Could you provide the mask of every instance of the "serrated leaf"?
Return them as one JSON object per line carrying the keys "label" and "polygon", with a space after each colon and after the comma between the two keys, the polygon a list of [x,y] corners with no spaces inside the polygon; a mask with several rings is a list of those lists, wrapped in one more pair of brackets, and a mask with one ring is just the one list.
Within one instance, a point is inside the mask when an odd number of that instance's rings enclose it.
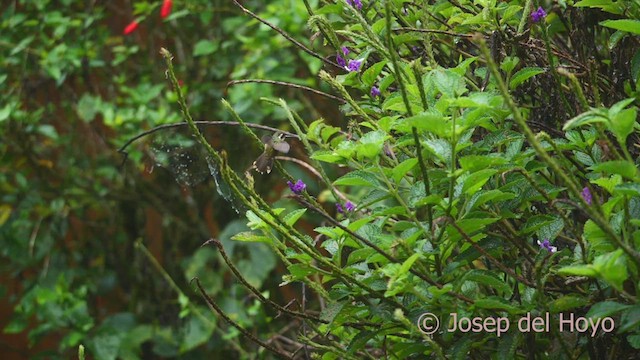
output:
{"label": "serrated leaf", "polygon": [[[640,196],[640,184],[638,183],[626,183],[618,185],[613,189],[613,194],[616,195],[620,194],[630,196]],[[2,221],[0,221],[0,226],[2,223]]]}
{"label": "serrated leaf", "polygon": [[334,181],[333,185],[359,186],[377,187],[379,183],[375,176],[368,172],[359,170],[357,171],[353,171],[346,174],[340,178]]}
{"label": "serrated leaf", "polygon": [[492,169],[485,169],[473,173],[464,179],[464,183],[462,191],[470,195],[475,193],[482,188],[487,181],[495,174],[499,171]]}
{"label": "serrated leaf", "polygon": [[495,274],[491,271],[480,269],[469,270],[461,279],[461,284],[465,281],[471,281],[491,287],[503,292],[510,296],[512,292],[511,287],[507,284]]}
{"label": "serrated leaf", "polygon": [[445,137],[450,136],[451,131],[451,127],[448,123],[447,119],[440,113],[436,111],[428,111],[411,117],[398,119],[394,124],[392,128],[400,132],[406,133],[410,133],[413,127],[420,131],[427,131],[435,134],[441,137]]}
{"label": "serrated leaf", "polygon": [[290,226],[293,226],[306,211],[306,209],[296,209],[291,212],[284,217],[284,222]]}
{"label": "serrated leaf", "polygon": [[515,353],[523,337],[522,332],[518,331],[509,331],[499,343],[498,348],[498,359],[510,359],[515,358]]}
{"label": "serrated leaf", "polygon": [[376,156],[381,153],[383,145],[389,135],[379,129],[378,131],[372,131],[364,135],[358,142],[355,148],[357,154],[359,159],[364,158],[372,158]]}
{"label": "serrated leaf", "polygon": [[499,190],[490,190],[486,191],[481,191],[474,194],[465,207],[465,211],[469,212],[485,204],[490,202],[495,203],[501,201],[509,200],[514,198],[517,196],[512,193],[506,193]]}
{"label": "serrated leaf", "polygon": [[334,303],[330,303],[321,311],[320,315],[320,319],[324,321],[332,322],[335,318],[340,312],[345,305],[345,303],[343,302],[332,302]]}
{"label": "serrated leaf", "polygon": [[386,61],[381,61],[371,66],[364,71],[362,75],[362,80],[367,88],[371,88],[376,82],[378,76],[386,64]]}
{"label": "serrated leaf", "polygon": [[395,182],[399,183],[402,178],[418,164],[418,159],[416,158],[409,158],[404,161],[398,165],[393,169],[392,176]]}
{"label": "serrated leaf", "polygon": [[478,308],[489,309],[493,309],[504,310],[512,314],[516,314],[521,313],[526,311],[514,306],[505,301],[504,299],[496,297],[488,297],[490,298],[479,299],[475,300],[474,307]]}
{"label": "serrated leaf", "polygon": [[640,305],[635,305],[630,308],[623,311],[621,315],[619,325],[616,326],[617,333],[624,333],[630,330],[637,330],[640,326]]}
{"label": "serrated leaf", "polygon": [[287,267],[289,272],[293,277],[295,279],[302,279],[310,275],[316,274],[319,272],[311,266],[307,264],[301,263],[294,263],[296,264],[292,264]]}

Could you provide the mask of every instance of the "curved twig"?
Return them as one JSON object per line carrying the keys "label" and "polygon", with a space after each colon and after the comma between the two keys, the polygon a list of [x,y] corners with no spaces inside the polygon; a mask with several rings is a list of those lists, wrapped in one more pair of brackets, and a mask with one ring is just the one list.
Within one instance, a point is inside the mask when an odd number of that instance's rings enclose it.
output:
{"label": "curved twig", "polygon": [[237,0],[232,1],[244,12],[277,32],[284,37],[289,41],[302,50],[312,56],[320,60],[337,68],[344,69],[336,63],[331,61],[327,59],[321,55],[308,48],[303,44],[293,38],[289,35],[283,30],[274,25],[267,21],[261,18],[257,15],[241,5]]}
{"label": "curved twig", "polygon": [[[125,163],[128,157],[128,153],[124,150],[134,142],[144,137],[161,130],[179,127],[188,125],[185,121],[180,123],[164,124],[143,132],[130,139],[116,151],[124,155],[123,161],[121,167]],[[283,134],[287,137],[299,139],[298,135],[272,127],[264,125],[251,123],[244,124],[249,127],[274,132],[279,132]],[[230,121],[195,121],[195,125],[216,126],[222,125],[237,126],[241,126],[240,122]]]}
{"label": "curved twig", "polygon": [[333,99],[342,103],[346,103],[346,100],[336,96],[305,86],[287,82],[269,80],[259,79],[244,79],[242,80],[232,80],[227,83],[227,88],[231,85],[247,83],[265,83],[275,85],[285,86],[305,90],[314,93],[318,95]]}
{"label": "curved twig", "polygon": [[280,358],[287,359],[293,359],[290,355],[285,353],[269,344],[259,339],[252,334],[247,330],[241,326],[227,315],[208,295],[202,287],[199,278],[195,277],[191,280],[193,281],[195,280],[197,286],[201,294],[211,309],[213,310],[228,323],[240,331],[244,335],[251,340],[260,346],[270,351]]}

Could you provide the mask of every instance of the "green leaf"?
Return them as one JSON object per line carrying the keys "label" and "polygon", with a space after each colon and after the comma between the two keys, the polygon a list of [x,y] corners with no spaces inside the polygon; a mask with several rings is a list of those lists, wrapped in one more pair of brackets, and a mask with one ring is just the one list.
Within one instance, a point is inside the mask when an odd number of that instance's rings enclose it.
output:
{"label": "green leaf", "polygon": [[418,260],[422,255],[420,253],[416,253],[412,255],[412,256],[405,260],[396,275],[398,277],[399,277],[407,273],[410,269],[414,262]]}
{"label": "green leaf", "polygon": [[498,348],[498,359],[511,359],[515,358],[515,354],[521,341],[523,337],[522,332],[518,331],[509,331],[499,343]]}
{"label": "green leaf", "polygon": [[0,123],[9,118],[10,114],[11,115],[13,104],[10,103],[5,106],[6,107],[0,108]]}
{"label": "green leaf", "polygon": [[611,130],[616,136],[619,142],[625,146],[627,138],[633,131],[636,120],[637,111],[636,108],[630,108],[621,111],[614,117],[610,121],[610,126]]}
{"label": "green leaf", "polygon": [[94,337],[92,342],[93,348],[93,352],[97,359],[106,360],[114,360],[117,358],[119,350],[123,337],[121,334],[116,334],[110,333],[105,331]]}
{"label": "green leaf", "polygon": [[630,305],[623,304],[612,301],[602,301],[604,302],[597,303],[592,306],[586,315],[586,317],[595,318],[602,318],[610,316],[615,314],[630,307]]}
{"label": "green leaf", "polygon": [[[485,228],[489,225],[499,220],[498,218],[474,218],[472,219],[462,219],[457,222],[458,226],[468,235],[472,237],[475,232]],[[447,226],[447,232],[450,236],[450,240],[454,242],[461,240],[462,236],[456,228],[451,225]]]}
{"label": "green leaf", "polygon": [[215,52],[218,48],[218,42],[216,42],[208,40],[201,40],[196,43],[196,44],[193,51],[193,56],[200,56],[209,55]]}
{"label": "green leaf", "polygon": [[492,272],[488,270],[479,269],[475,269],[467,272],[462,278],[460,284],[461,284],[465,281],[471,281],[486,285],[503,292],[510,296],[512,291],[509,285],[505,283],[502,279]]}
{"label": "green leaf", "polygon": [[505,158],[497,156],[477,155],[466,155],[468,156],[461,157],[459,161],[461,168],[470,172],[476,172],[476,171],[494,167],[505,164],[508,162]]}
{"label": "green leaf", "polygon": [[626,262],[626,258],[622,249],[615,250],[616,251],[596,257],[593,265],[603,279],[611,284],[618,289],[622,289],[622,284],[628,277]]}
{"label": "green leaf", "polygon": [[630,330],[637,330],[640,326],[640,305],[635,305],[630,308],[623,311],[620,318],[620,322],[619,326],[616,326],[617,333],[621,334],[626,332]]}
{"label": "green leaf", "polygon": [[205,343],[210,339],[214,329],[215,328],[211,326],[198,316],[191,316],[184,328],[183,337],[180,343],[180,352],[186,352],[195,348]]}
{"label": "green leaf", "polygon": [[620,2],[615,3],[610,0],[584,0],[576,3],[572,6],[579,7],[583,7],[598,8],[613,14],[623,14],[623,8]]}
{"label": "green leaf", "polygon": [[293,226],[306,211],[306,209],[296,209],[291,212],[284,217],[284,220],[287,225],[292,226]]}
{"label": "green leaf", "polygon": [[467,91],[463,77],[455,72],[449,69],[436,69],[432,71],[434,83],[440,92],[444,95],[450,98],[454,98],[465,93]]}
{"label": "green leaf", "polygon": [[549,305],[549,310],[553,313],[558,313],[575,308],[584,306],[588,302],[585,298],[575,295],[568,295],[559,298],[553,301]]}
{"label": "green leaf", "polygon": [[327,305],[321,312],[319,318],[324,321],[332,322],[335,318],[341,311],[345,304],[344,302],[332,302]]}
{"label": "green leaf", "polygon": [[443,115],[436,111],[429,111],[407,118],[398,119],[394,124],[392,128],[400,132],[406,133],[410,133],[413,127],[420,131],[427,131],[435,134],[441,137],[448,137],[451,133],[451,126]]}
{"label": "green leaf", "polygon": [[79,117],[85,122],[89,122],[93,120],[98,112],[99,111],[100,99],[92,96],[88,94],[84,94],[80,100],[77,105],[76,111],[77,111]]}
{"label": "green leaf", "polygon": [[330,151],[324,151],[320,150],[322,151],[317,151],[312,154],[311,157],[313,159],[329,163],[340,163],[344,162],[345,158],[342,156],[337,154],[337,153]]}
{"label": "green leaf", "polygon": [[302,279],[310,275],[317,274],[318,270],[314,268],[310,265],[302,263],[296,263],[288,266],[288,270],[290,274],[295,278],[293,279]]}
{"label": "green leaf", "polygon": [[252,232],[241,232],[231,237],[232,240],[244,242],[260,242],[271,243],[271,239],[269,237],[261,235],[256,234]]}
{"label": "green leaf", "polygon": [[392,172],[392,176],[395,182],[399,183],[402,178],[418,164],[418,159],[416,158],[409,158],[404,161],[395,167]]}
{"label": "green leaf", "polygon": [[364,71],[362,75],[362,81],[367,88],[371,88],[376,83],[376,79],[386,64],[386,61],[381,61],[371,66]]}
{"label": "green leaf", "polygon": [[598,273],[591,265],[575,265],[571,266],[567,266],[560,269],[557,272],[562,275],[572,275],[581,276],[596,277]]}
{"label": "green leaf", "polygon": [[537,67],[527,67],[520,70],[514,74],[509,83],[509,88],[514,89],[527,80],[532,77],[545,72],[545,70],[541,68]]}
{"label": "green leaf", "polygon": [[333,185],[359,186],[376,187],[380,184],[379,183],[375,176],[369,172],[357,170],[358,171],[353,171],[346,174],[340,178],[334,181]]}
{"label": "green leaf", "polygon": [[488,309],[493,309],[504,310],[512,314],[516,314],[525,312],[525,310],[514,306],[510,304],[505,300],[501,298],[497,297],[488,297],[490,298],[478,299],[476,300],[473,306],[477,308]]}
{"label": "green leaf", "polygon": [[573,118],[567,121],[563,127],[563,131],[574,129],[574,128],[589,124],[606,122],[608,121],[607,114],[602,111],[591,110],[587,112],[580,114]]}
{"label": "green leaf", "polygon": [[616,115],[626,107],[632,103],[637,99],[634,98],[629,98],[622,100],[612,105],[608,111],[608,117],[611,118],[615,117]]}
{"label": "green leaf", "polygon": [[[640,196],[640,184],[638,183],[625,183],[623,184],[617,185],[613,190],[613,194],[615,195],[622,194],[620,195],[635,196]],[[0,222],[0,226],[2,224],[1,220]]]}
{"label": "green leaf", "polygon": [[372,158],[376,156],[381,153],[384,142],[389,136],[384,132],[380,130],[372,131],[366,134],[359,140],[357,145],[355,149],[359,159],[364,158]]}
{"label": "green leaf", "polygon": [[491,202],[495,203],[496,202],[513,199],[517,196],[512,193],[505,193],[499,190],[490,190],[486,191],[480,191],[475,194],[467,203],[465,209],[466,212],[469,212],[487,203]]}
{"label": "green leaf", "polygon": [[482,188],[487,181],[495,174],[499,171],[492,169],[484,169],[471,174],[465,179],[462,191],[470,195],[475,193]]}
{"label": "green leaf", "polygon": [[593,264],[569,266],[559,269],[557,273],[564,275],[573,275],[593,277],[597,277],[602,279],[609,283],[616,289],[622,289],[622,284],[628,277],[626,262],[626,258],[623,253],[622,249],[621,249],[596,257]]}
{"label": "green leaf", "polygon": [[611,161],[600,163],[588,168],[594,172],[601,172],[607,174],[607,175],[618,174],[628,179],[633,180],[637,177],[638,170],[634,163],[626,160],[618,160],[614,161]]}
{"label": "green leaf", "polygon": [[631,33],[638,35],[640,35],[640,20],[626,19],[621,19],[619,20],[606,20],[599,23],[602,26],[608,27],[614,29]]}
{"label": "green leaf", "polygon": [[631,346],[635,349],[636,349],[640,350],[640,335],[631,335],[627,337],[627,340]]}

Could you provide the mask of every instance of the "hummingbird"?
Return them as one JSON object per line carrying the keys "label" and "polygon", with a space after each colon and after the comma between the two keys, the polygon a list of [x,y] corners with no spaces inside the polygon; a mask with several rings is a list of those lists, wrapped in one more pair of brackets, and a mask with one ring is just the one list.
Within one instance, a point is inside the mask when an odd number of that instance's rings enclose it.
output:
{"label": "hummingbird", "polygon": [[289,152],[290,146],[284,139],[284,133],[278,132],[272,136],[266,135],[261,138],[264,145],[264,152],[254,161],[253,165],[259,173],[263,174],[271,172],[277,151],[285,154]]}

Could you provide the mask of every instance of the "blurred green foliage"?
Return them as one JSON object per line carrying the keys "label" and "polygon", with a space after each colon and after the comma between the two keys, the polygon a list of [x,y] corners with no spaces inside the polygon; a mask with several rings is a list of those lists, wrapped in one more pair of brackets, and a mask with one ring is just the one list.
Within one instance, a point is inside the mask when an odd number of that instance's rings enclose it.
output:
{"label": "blurred green foliage", "polygon": [[[0,105],[0,251],[4,298],[3,326],[5,334],[23,334],[15,344],[2,343],[0,351],[8,356],[29,352],[30,357],[70,358],[80,343],[86,345],[88,353],[99,359],[189,356],[194,358],[253,352],[252,348],[241,344],[236,330],[219,323],[188,286],[191,278],[198,275],[212,295],[222,299],[224,305],[243,325],[269,333],[273,320],[246,295],[247,291],[230,281],[227,268],[219,265],[219,257],[214,250],[199,246],[212,235],[230,244],[229,238],[245,226],[219,196],[210,175],[191,185],[178,183],[172,168],[158,168],[154,162],[159,152],[172,159],[176,156],[158,144],[184,134],[184,130],[169,130],[130,145],[126,163],[117,149],[136,134],[158,125],[179,122],[181,118],[163,69],[159,46],[173,47],[192,112],[201,120],[232,120],[220,110],[219,99],[224,96],[232,100],[239,113],[255,122],[279,126],[283,114],[272,107],[259,106],[259,97],[288,97],[299,110],[311,102],[305,94],[263,84],[226,85],[231,79],[264,78],[314,85],[319,61],[295,50],[284,38],[278,37],[224,0],[175,2],[171,15],[162,20],[159,15],[161,1],[95,2],[34,0],[10,2],[3,6],[0,21],[0,85],[3,89]],[[271,275],[277,263],[266,245],[230,245],[229,253],[256,286],[274,287],[280,281]],[[268,5],[255,1],[244,4],[289,32],[304,34],[306,11],[303,5],[283,0]],[[208,128],[208,135],[218,147],[236,155],[230,160],[237,168],[247,167],[261,150],[237,140],[241,133],[237,128]],[[136,240],[149,247],[159,267],[135,245]],[[123,35],[123,28],[134,19],[141,24],[132,34]],[[174,288],[163,275],[163,270],[176,283]],[[271,180],[265,177],[263,187],[269,190]]]}
{"label": "blurred green foliage", "polygon": [[[0,136],[0,265],[4,339],[0,351],[15,357],[68,358],[85,351],[95,359],[184,358],[456,358],[522,358],[533,352],[540,358],[630,357],[640,348],[639,318],[640,212],[638,126],[640,56],[636,29],[640,13],[637,2],[589,1],[550,3],[527,1],[437,1],[427,4],[404,1],[302,1],[245,2],[241,5],[292,37],[288,39],[229,1],[175,1],[170,16],[160,18],[161,1],[95,2],[33,0],[11,2],[0,17]],[[521,333],[513,330],[502,337],[487,332],[421,334],[421,313],[434,312],[445,326],[453,314],[483,317],[551,313],[556,322],[559,313],[616,318],[615,334]],[[244,121],[295,133],[288,159],[280,157],[271,176],[251,172],[251,164],[262,150],[258,140],[264,132],[226,124],[198,128],[215,150],[208,154],[186,126],[165,128],[131,142],[141,132],[186,120],[178,102],[197,120]],[[338,100],[282,84],[228,83],[242,78],[289,82],[338,95]],[[284,182],[303,179],[307,189],[291,195]],[[171,50],[175,72],[169,72],[159,48]],[[530,18],[539,5],[548,13],[540,21]],[[339,56],[352,66],[351,70],[334,66]],[[131,33],[122,31],[134,21],[139,24]],[[293,39],[313,50],[302,50]]]}

